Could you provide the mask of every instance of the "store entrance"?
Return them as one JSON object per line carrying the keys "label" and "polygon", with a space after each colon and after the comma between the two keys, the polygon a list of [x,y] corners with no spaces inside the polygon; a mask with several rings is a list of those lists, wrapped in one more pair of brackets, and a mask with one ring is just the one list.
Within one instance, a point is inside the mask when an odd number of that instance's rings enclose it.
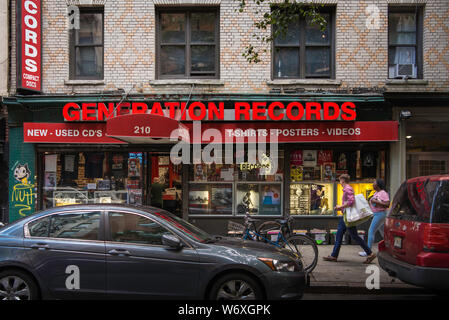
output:
{"label": "store entrance", "polygon": [[149,155],[151,169],[150,172],[151,175],[149,181],[151,182],[149,188],[147,203],[152,206],[164,209],[182,218],[182,200],[181,196],[182,190],[182,165],[175,165],[170,162],[170,157],[168,153],[162,153],[150,152]]}

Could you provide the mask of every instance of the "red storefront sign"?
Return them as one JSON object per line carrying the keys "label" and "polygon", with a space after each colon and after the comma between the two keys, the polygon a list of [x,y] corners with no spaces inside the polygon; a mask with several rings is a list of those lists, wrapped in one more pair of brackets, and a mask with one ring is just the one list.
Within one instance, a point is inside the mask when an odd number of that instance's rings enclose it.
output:
{"label": "red storefront sign", "polygon": [[214,142],[246,142],[250,139],[259,141],[258,137],[265,137],[267,142],[273,141],[274,136],[279,143],[312,142],[359,142],[398,141],[398,121],[372,121],[338,122],[257,122],[234,123],[214,122],[201,123],[201,134],[195,133],[192,123],[187,123],[177,126],[172,118],[170,123],[158,116],[153,115],[152,121],[148,122],[147,114],[143,115],[128,115],[110,119],[108,130],[105,123],[24,123],[24,142],[39,143],[124,143],[112,137],[115,137],[131,143],[153,143],[158,141],[154,138],[162,138],[162,142],[166,142],[172,130],[186,128],[189,132],[191,142],[195,143],[201,142],[206,144],[211,142],[202,135],[208,129],[216,129],[221,135],[221,140],[214,140]]}
{"label": "red storefront sign", "polygon": [[106,136],[106,123],[28,123],[24,123],[24,142],[35,143],[64,143],[71,144],[69,143],[78,144],[122,144],[122,141]]}
{"label": "red storefront sign", "polygon": [[42,83],[41,79],[42,69],[41,59],[42,53],[41,30],[41,0],[17,0],[17,75],[17,86],[19,89],[23,89],[40,92]]}
{"label": "red storefront sign", "polygon": [[[274,137],[281,143],[310,142],[365,142],[388,141],[398,141],[398,121],[366,121],[344,122],[279,122],[218,123],[201,123],[201,131],[203,132],[208,129],[216,129],[220,131],[222,136],[222,142],[237,142],[243,138],[245,143],[250,139],[257,141],[261,138],[265,138],[267,142],[272,141]],[[185,123],[190,131],[190,140],[194,143],[200,143],[192,133],[193,123]],[[201,143],[208,143],[212,142],[203,138]],[[213,141],[216,143],[221,141]]]}

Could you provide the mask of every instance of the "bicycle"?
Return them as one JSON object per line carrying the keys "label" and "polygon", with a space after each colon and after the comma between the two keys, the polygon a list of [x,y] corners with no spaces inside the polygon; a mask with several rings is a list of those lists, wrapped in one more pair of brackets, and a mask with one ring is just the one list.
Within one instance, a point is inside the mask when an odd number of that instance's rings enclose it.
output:
{"label": "bicycle", "polygon": [[318,248],[316,242],[311,238],[306,235],[297,235],[292,233],[291,223],[293,219],[291,216],[286,219],[281,219],[274,221],[268,221],[261,224],[257,230],[255,223],[259,220],[251,218],[248,212],[246,212],[243,236],[243,240],[249,240],[262,241],[280,248],[284,248],[289,250],[292,252],[303,262],[304,270],[309,273],[313,271],[317,264],[318,260]]}

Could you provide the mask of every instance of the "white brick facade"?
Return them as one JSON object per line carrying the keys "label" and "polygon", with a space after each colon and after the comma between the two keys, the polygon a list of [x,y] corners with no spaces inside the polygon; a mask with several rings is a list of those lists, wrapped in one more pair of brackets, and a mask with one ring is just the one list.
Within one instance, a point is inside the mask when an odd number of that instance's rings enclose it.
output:
{"label": "white brick facade", "polygon": [[[259,47],[261,46],[250,38],[256,30],[252,23],[263,13],[255,14],[256,6],[251,3],[244,14],[238,12],[238,3],[233,0],[157,0],[156,4],[183,5],[201,5],[201,3],[211,3],[220,7],[220,80],[200,82],[195,88],[195,93],[267,93],[274,88],[302,88],[306,90],[345,90],[349,92],[356,88],[370,88],[374,90],[423,91],[449,91],[449,0],[443,0],[323,0],[318,2],[336,5],[336,81],[271,81],[271,56],[270,51],[261,55],[262,63],[250,65],[242,55],[248,40]],[[150,0],[107,0],[104,6],[105,19],[104,58],[104,80],[93,84],[67,81],[69,77],[69,40],[66,19],[67,2],[63,0],[45,0],[43,4],[43,69],[42,76],[44,94],[92,93],[122,88],[127,91],[134,85],[137,92],[152,94],[159,93],[172,93],[185,94],[190,92],[190,81],[180,84],[175,81],[155,81],[155,3]],[[387,84],[388,70],[388,30],[387,21],[389,5],[415,5],[424,3],[423,64],[424,80],[415,85]],[[15,39],[15,1],[12,1],[12,17],[11,34],[12,44],[11,67],[11,95],[16,92]],[[380,12],[380,27],[376,30],[369,30],[366,26],[367,15],[366,8],[370,5],[376,5]]]}

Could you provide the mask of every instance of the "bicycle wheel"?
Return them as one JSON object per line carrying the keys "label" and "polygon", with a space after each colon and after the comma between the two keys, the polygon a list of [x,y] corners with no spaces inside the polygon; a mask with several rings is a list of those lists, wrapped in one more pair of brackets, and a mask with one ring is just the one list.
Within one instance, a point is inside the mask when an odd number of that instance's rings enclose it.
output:
{"label": "bicycle wheel", "polygon": [[288,249],[298,255],[303,262],[304,270],[308,272],[312,272],[316,266],[318,261],[318,248],[316,242],[311,238],[307,236],[303,235],[295,235],[288,238],[286,243],[284,244],[284,248]]}
{"label": "bicycle wheel", "polygon": [[[261,235],[262,236],[266,239],[271,240],[271,236],[269,233],[270,231],[274,233],[277,239],[277,235],[281,228],[281,226],[278,222],[274,221],[266,221],[259,226],[258,229],[257,233],[260,235],[258,241],[261,241],[265,239],[260,238]],[[276,239],[273,240],[276,241]]]}

